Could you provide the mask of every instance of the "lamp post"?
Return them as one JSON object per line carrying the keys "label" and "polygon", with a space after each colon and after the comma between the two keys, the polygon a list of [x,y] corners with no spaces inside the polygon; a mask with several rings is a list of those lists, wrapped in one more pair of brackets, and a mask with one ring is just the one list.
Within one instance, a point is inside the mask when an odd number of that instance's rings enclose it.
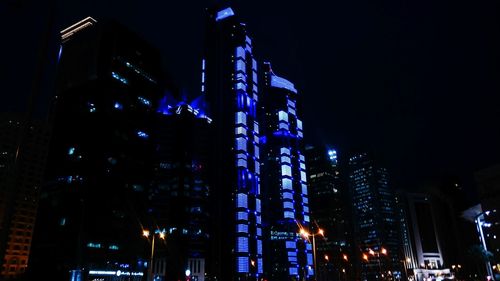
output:
{"label": "lamp post", "polygon": [[[149,281],[153,281],[153,270],[154,252],[155,238],[155,234],[158,234],[160,238],[160,239],[164,240],[165,238],[165,230],[161,231],[157,230],[154,234],[150,235],[152,236],[151,245],[151,250],[150,261],[148,265],[148,276],[147,280]],[[149,238],[150,234],[150,231],[148,230],[143,230],[143,236],[147,238]]]}
{"label": "lamp post", "polygon": [[[496,213],[496,209],[492,211],[487,211],[481,212],[474,217],[474,221],[476,224],[479,236],[480,243],[481,242],[485,252],[487,251],[487,247],[482,226],[487,226],[492,225],[485,222],[485,216],[488,216],[491,212]],[[495,280],[491,265],[488,259],[485,263],[486,264],[486,268],[489,279],[487,280]]]}
{"label": "lamp post", "polygon": [[[380,259],[380,254],[387,255],[387,250],[385,248],[381,247],[379,251],[375,251],[371,249],[369,249],[368,253],[372,256],[377,256],[379,271],[379,275],[380,273],[381,277],[384,277],[384,273],[383,275],[382,270]],[[366,257],[368,257],[367,255]]]}
{"label": "lamp post", "polygon": [[324,238],[324,231],[320,228],[319,228],[317,233],[310,233],[303,228],[300,228],[300,235],[307,239],[308,241],[309,237],[312,237],[313,244],[312,242],[313,254],[313,258],[314,272],[315,280],[317,281],[317,269],[316,256],[315,237],[319,235],[323,236]]}

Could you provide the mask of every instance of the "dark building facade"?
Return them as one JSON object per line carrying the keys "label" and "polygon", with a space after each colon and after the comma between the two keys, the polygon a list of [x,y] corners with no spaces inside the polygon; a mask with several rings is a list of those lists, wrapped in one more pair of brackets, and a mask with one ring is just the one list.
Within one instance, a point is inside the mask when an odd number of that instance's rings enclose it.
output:
{"label": "dark building facade", "polygon": [[155,181],[151,189],[149,197],[154,223],[158,228],[166,231],[166,245],[158,248],[155,254],[154,274],[162,279],[175,281],[184,279],[186,270],[190,270],[190,279],[194,281],[203,281],[205,277],[205,268],[209,236],[208,227],[209,214],[208,209],[209,187],[207,181],[207,163],[210,126],[211,120],[205,116],[202,108],[196,107],[196,103],[176,102],[166,98],[161,102],[156,130],[157,141],[155,156]]}
{"label": "dark building facade", "polygon": [[349,160],[349,182],[354,218],[354,226],[355,248],[359,251],[356,256],[360,259],[357,267],[362,280],[377,280],[391,278],[400,279],[402,267],[402,247],[396,197],[389,184],[389,176],[387,170],[379,165],[366,153],[352,155]]}
{"label": "dark building facade", "polygon": [[214,216],[211,220],[212,243],[210,261],[207,277],[223,281],[236,280],[257,280],[263,275],[261,198],[260,185],[260,154],[259,123],[257,119],[258,100],[257,73],[257,62],[253,55],[252,41],[245,25],[239,21],[231,8],[225,7],[208,11],[205,52],[202,62],[202,93],[208,105],[208,114],[213,120],[213,128],[210,148],[211,152],[209,168],[211,192],[211,212]]}
{"label": "dark building facade", "polygon": [[307,179],[302,122],[298,116],[298,92],[290,81],[276,75],[273,71],[270,63],[264,63],[261,68],[262,77],[261,82],[262,96],[261,100],[262,116],[262,136],[263,156],[262,180],[264,205],[265,259],[265,270],[270,280],[302,280],[314,277],[312,245],[310,239],[299,236],[300,229],[305,229],[313,234],[314,229],[309,229],[310,223]]}
{"label": "dark building facade", "polygon": [[317,240],[317,246],[318,280],[349,280],[351,272],[351,245],[349,237],[350,233],[349,217],[348,204],[347,206],[348,192],[347,186],[342,180],[339,160],[335,149],[330,149],[324,146],[308,146],[306,149],[306,154],[309,182],[309,199],[312,219],[325,230],[325,239]]}
{"label": "dark building facade", "polygon": [[2,263],[0,275],[2,279],[18,278],[24,274],[27,267],[37,209],[39,193],[45,167],[49,136],[49,129],[46,123],[38,121],[30,121],[26,122],[25,118],[17,114],[5,113],[0,115],[0,256]]}
{"label": "dark building facade", "polygon": [[437,226],[439,221],[436,215],[431,196],[420,193],[401,193],[397,196],[400,201],[401,210],[404,210],[405,220],[403,224],[406,227],[402,229],[404,247],[404,258],[405,274],[416,280],[423,280],[440,276],[446,276],[450,277],[450,272],[449,268],[445,268],[445,264],[441,246],[442,242]]}
{"label": "dark building facade", "polygon": [[145,275],[148,264],[149,244],[142,234],[142,229],[152,227],[151,210],[148,206],[148,195],[154,176],[154,156],[155,150],[153,125],[162,93],[162,77],[159,53],[139,37],[118,24],[111,22],[98,23],[91,18],[87,18],[62,31],[61,36],[62,42],[58,68],[58,85],[52,111],[53,132],[50,147],[45,181],[40,199],[39,210],[35,231],[33,251],[30,260],[30,270],[34,275],[55,280],[79,280],[84,279],[119,280],[126,276],[131,280],[140,280]]}

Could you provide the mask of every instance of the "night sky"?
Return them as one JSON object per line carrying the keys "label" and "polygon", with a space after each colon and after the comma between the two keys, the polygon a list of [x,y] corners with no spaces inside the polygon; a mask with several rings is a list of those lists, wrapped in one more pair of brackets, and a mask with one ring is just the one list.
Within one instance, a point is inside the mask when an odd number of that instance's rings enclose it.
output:
{"label": "night sky", "polygon": [[[340,157],[345,157],[345,151],[360,148],[375,151],[388,167],[395,181],[396,188],[409,188],[436,176],[452,174],[471,176],[473,171],[500,162],[500,43],[499,2],[495,0],[462,1],[441,0],[383,0],[315,1],[258,1],[234,1],[231,6],[250,31],[258,59],[272,62],[275,73],[292,81],[303,97],[303,115],[306,138],[310,143],[326,144],[338,147]],[[89,15],[97,19],[115,19],[139,34],[162,52],[165,68],[178,86],[194,97],[198,92],[204,31],[204,11],[213,1],[133,1],[75,0],[56,3],[54,29],[59,30]],[[36,68],[49,16],[49,1],[9,0],[0,4],[3,37],[0,75],[3,86],[0,110],[18,110],[22,107],[36,77],[42,77],[39,88],[50,89],[51,64],[44,65],[41,76],[36,76]],[[42,99],[37,105],[44,106],[48,103]]]}

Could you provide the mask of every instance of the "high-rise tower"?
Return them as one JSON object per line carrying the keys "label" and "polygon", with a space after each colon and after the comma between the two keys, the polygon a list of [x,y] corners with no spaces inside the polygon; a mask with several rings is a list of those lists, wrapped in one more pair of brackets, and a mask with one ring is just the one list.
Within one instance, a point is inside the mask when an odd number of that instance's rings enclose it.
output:
{"label": "high-rise tower", "polygon": [[314,276],[313,262],[312,239],[302,237],[298,234],[306,229],[311,233],[318,229],[309,229],[310,223],[308,193],[302,122],[298,115],[298,93],[293,83],[275,74],[272,69],[270,63],[263,63],[262,70],[262,119],[263,167],[262,171],[264,208],[264,219],[266,243],[266,270],[271,280],[302,280]]}
{"label": "high-rise tower", "polygon": [[309,182],[309,192],[311,215],[315,221],[325,230],[326,236],[324,240],[320,240],[317,245],[318,281],[335,280],[342,280],[349,279],[351,258],[351,245],[349,237],[349,214],[347,201],[348,193],[347,185],[342,180],[337,150],[323,146],[307,146],[306,153]]}
{"label": "high-rise tower", "polygon": [[202,62],[202,83],[201,90],[207,102],[209,116],[213,119],[212,150],[210,169],[210,181],[212,201],[212,251],[208,275],[222,281],[237,280],[257,280],[263,272],[260,181],[259,124],[257,118],[258,91],[257,82],[257,62],[253,56],[252,42],[245,25],[239,21],[230,7],[220,8],[208,12],[205,53]]}
{"label": "high-rise tower", "polygon": [[148,204],[148,193],[154,174],[153,157],[155,150],[153,125],[158,105],[162,92],[162,77],[159,53],[141,38],[115,22],[97,22],[90,17],[75,24],[61,32],[62,45],[58,70],[58,90],[53,105],[53,133],[49,150],[46,178],[42,191],[34,238],[34,247],[30,262],[34,274],[48,276],[55,280],[77,280],[84,277],[112,280],[126,274],[133,280],[141,279],[148,264],[148,242],[142,235],[142,228],[151,226]]}
{"label": "high-rise tower", "polygon": [[401,256],[403,251],[401,239],[396,197],[389,184],[389,176],[387,170],[379,165],[366,153],[353,155],[349,160],[349,181],[354,219],[354,232],[357,254],[360,258],[362,279],[373,280],[379,280],[388,276],[389,272],[392,276],[397,277],[401,274],[402,262]]}

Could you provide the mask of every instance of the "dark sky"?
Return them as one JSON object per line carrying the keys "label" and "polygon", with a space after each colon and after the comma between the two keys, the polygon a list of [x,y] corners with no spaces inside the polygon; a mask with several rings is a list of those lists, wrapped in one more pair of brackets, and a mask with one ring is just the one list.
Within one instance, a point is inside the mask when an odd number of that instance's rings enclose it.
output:
{"label": "dark sky", "polygon": [[[254,1],[236,1],[231,4],[238,16],[249,26],[258,59],[272,61],[274,72],[293,81],[303,97],[304,109],[302,113],[308,142],[329,144],[339,147],[340,158],[345,150],[364,148],[375,151],[390,169],[400,189],[437,175],[450,174],[466,175],[479,168],[500,162],[500,43],[499,2],[495,0],[466,1],[460,0],[425,0],[271,1],[258,0]],[[179,87],[194,95],[199,88],[199,83],[204,26],[204,11],[213,1],[161,1],[75,0],[56,2],[54,27],[59,30],[86,16],[115,19],[137,32],[162,52],[165,67]],[[0,4],[4,42],[1,48],[4,59],[0,69],[2,84],[7,85],[1,93],[7,98],[1,109],[15,109],[24,94],[28,93],[36,72],[36,63],[48,17],[49,5],[32,0],[10,0]],[[43,82],[50,76],[50,67],[42,77]]]}

